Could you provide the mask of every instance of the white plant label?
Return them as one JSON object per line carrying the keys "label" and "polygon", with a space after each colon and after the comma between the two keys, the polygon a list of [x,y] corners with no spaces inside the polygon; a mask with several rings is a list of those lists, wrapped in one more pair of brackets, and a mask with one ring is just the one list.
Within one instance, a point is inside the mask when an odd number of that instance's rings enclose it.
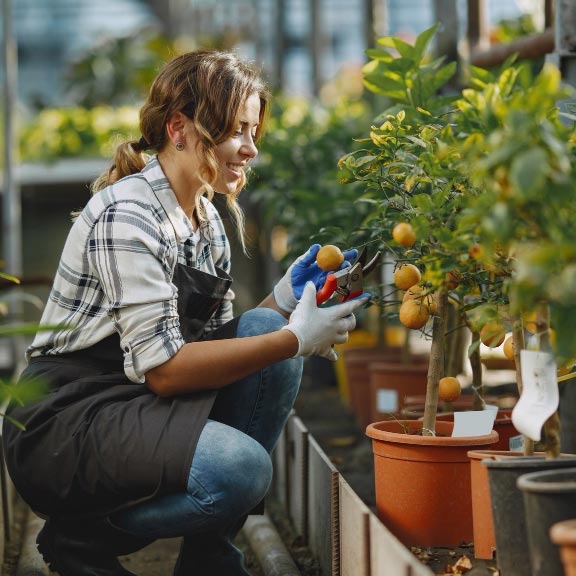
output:
{"label": "white plant label", "polygon": [[497,410],[489,409],[487,410],[454,412],[454,424],[452,437],[462,437],[481,436],[489,434],[492,430],[497,413]]}
{"label": "white plant label", "polygon": [[391,389],[378,389],[376,399],[377,408],[378,412],[385,413],[392,413],[398,411],[398,391]]}
{"label": "white plant label", "polygon": [[521,368],[523,389],[520,398],[512,412],[512,421],[517,430],[534,441],[540,441],[542,427],[546,421],[557,409],[559,402],[559,394],[556,371],[556,363],[553,355],[545,352],[528,350],[521,350]]}

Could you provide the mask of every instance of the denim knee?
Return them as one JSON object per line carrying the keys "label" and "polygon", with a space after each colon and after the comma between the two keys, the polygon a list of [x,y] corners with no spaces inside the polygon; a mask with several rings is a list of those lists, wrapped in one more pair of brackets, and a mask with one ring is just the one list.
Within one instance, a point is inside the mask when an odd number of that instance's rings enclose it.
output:
{"label": "denim knee", "polygon": [[241,315],[237,332],[238,337],[254,336],[274,332],[281,329],[287,322],[286,318],[276,311],[270,308],[261,307],[248,310]]}
{"label": "denim knee", "polygon": [[[265,497],[272,479],[272,463],[269,454],[261,444],[242,432],[217,422],[209,421],[207,428],[211,432],[218,426],[219,441],[214,443],[208,448],[197,449],[190,472],[188,487],[188,494],[194,497],[196,505],[202,508],[205,514],[216,517],[222,520],[235,519],[249,512]],[[224,429],[226,436],[221,436]]]}

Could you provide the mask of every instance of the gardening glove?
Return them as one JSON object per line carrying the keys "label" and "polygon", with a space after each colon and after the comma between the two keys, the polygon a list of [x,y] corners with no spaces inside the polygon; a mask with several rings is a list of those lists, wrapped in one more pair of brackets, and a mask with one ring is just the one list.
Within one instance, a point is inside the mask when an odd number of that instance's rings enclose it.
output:
{"label": "gardening glove", "polygon": [[[306,283],[310,281],[314,283],[317,291],[324,287],[327,275],[331,272],[326,272],[319,267],[316,261],[316,256],[321,247],[321,244],[313,244],[306,253],[297,258],[291,265],[284,276],[274,287],[273,292],[277,305],[286,312],[291,313],[295,308],[302,295]],[[357,258],[358,252],[356,249],[350,249],[343,252],[344,260],[339,269],[350,266],[350,262]]]}
{"label": "gardening glove", "polygon": [[298,351],[295,357],[317,355],[334,361],[339,357],[331,345],[346,342],[348,338],[348,331],[353,330],[356,324],[356,319],[353,312],[368,302],[369,298],[367,294],[363,294],[359,297],[346,302],[327,307],[318,307],[316,303],[316,289],[313,282],[307,282],[304,288],[302,298],[291,315],[289,323],[281,329],[291,330],[296,335],[299,345]]}

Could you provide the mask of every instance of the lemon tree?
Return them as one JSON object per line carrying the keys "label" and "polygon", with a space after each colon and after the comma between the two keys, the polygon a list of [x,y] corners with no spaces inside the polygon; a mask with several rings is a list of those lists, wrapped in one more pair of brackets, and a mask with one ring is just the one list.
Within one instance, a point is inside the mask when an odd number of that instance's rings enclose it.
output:
{"label": "lemon tree", "polygon": [[[457,144],[462,138],[455,116],[462,114],[457,105],[460,93],[440,93],[456,72],[456,64],[430,58],[428,48],[436,29],[435,25],[418,37],[412,46],[398,38],[386,37],[377,41],[383,47],[367,51],[372,60],[363,68],[366,87],[384,97],[389,105],[373,121],[368,135],[361,139],[362,148],[345,155],[340,162],[342,179],[362,185],[362,201],[371,205],[372,211],[363,224],[370,242],[392,255],[398,273],[410,265],[417,268],[422,275],[417,284],[427,298],[433,295],[434,311],[430,310],[423,299],[418,302],[420,310],[405,301],[399,309],[400,321],[411,328],[423,330],[432,339],[424,428],[434,430],[438,398],[438,382],[445,374],[446,355],[454,350],[453,345],[458,339],[450,336],[460,325],[465,326],[474,318],[474,329],[479,332],[490,308],[493,314],[507,303],[505,287],[506,268],[495,261],[491,271],[479,257],[479,235],[476,222],[462,218],[473,198],[481,193],[480,187],[471,184],[469,174],[462,169],[462,153]],[[472,318],[471,310],[484,311]],[[478,353],[479,339],[472,352]],[[410,286],[403,284],[399,287],[406,291]],[[432,321],[424,322],[427,312]],[[388,310],[388,301],[380,302]]]}

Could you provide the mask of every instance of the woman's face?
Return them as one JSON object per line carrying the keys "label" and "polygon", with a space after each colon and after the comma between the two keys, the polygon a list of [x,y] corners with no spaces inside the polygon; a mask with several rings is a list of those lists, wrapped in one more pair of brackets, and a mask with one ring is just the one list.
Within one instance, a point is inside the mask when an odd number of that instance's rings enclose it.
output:
{"label": "woman's face", "polygon": [[243,171],[250,160],[256,157],[258,153],[254,141],[260,121],[260,96],[255,93],[248,97],[239,110],[236,129],[227,139],[217,146],[215,151],[218,162],[219,174],[214,186],[215,191],[225,194],[229,194],[236,191],[241,180]]}

